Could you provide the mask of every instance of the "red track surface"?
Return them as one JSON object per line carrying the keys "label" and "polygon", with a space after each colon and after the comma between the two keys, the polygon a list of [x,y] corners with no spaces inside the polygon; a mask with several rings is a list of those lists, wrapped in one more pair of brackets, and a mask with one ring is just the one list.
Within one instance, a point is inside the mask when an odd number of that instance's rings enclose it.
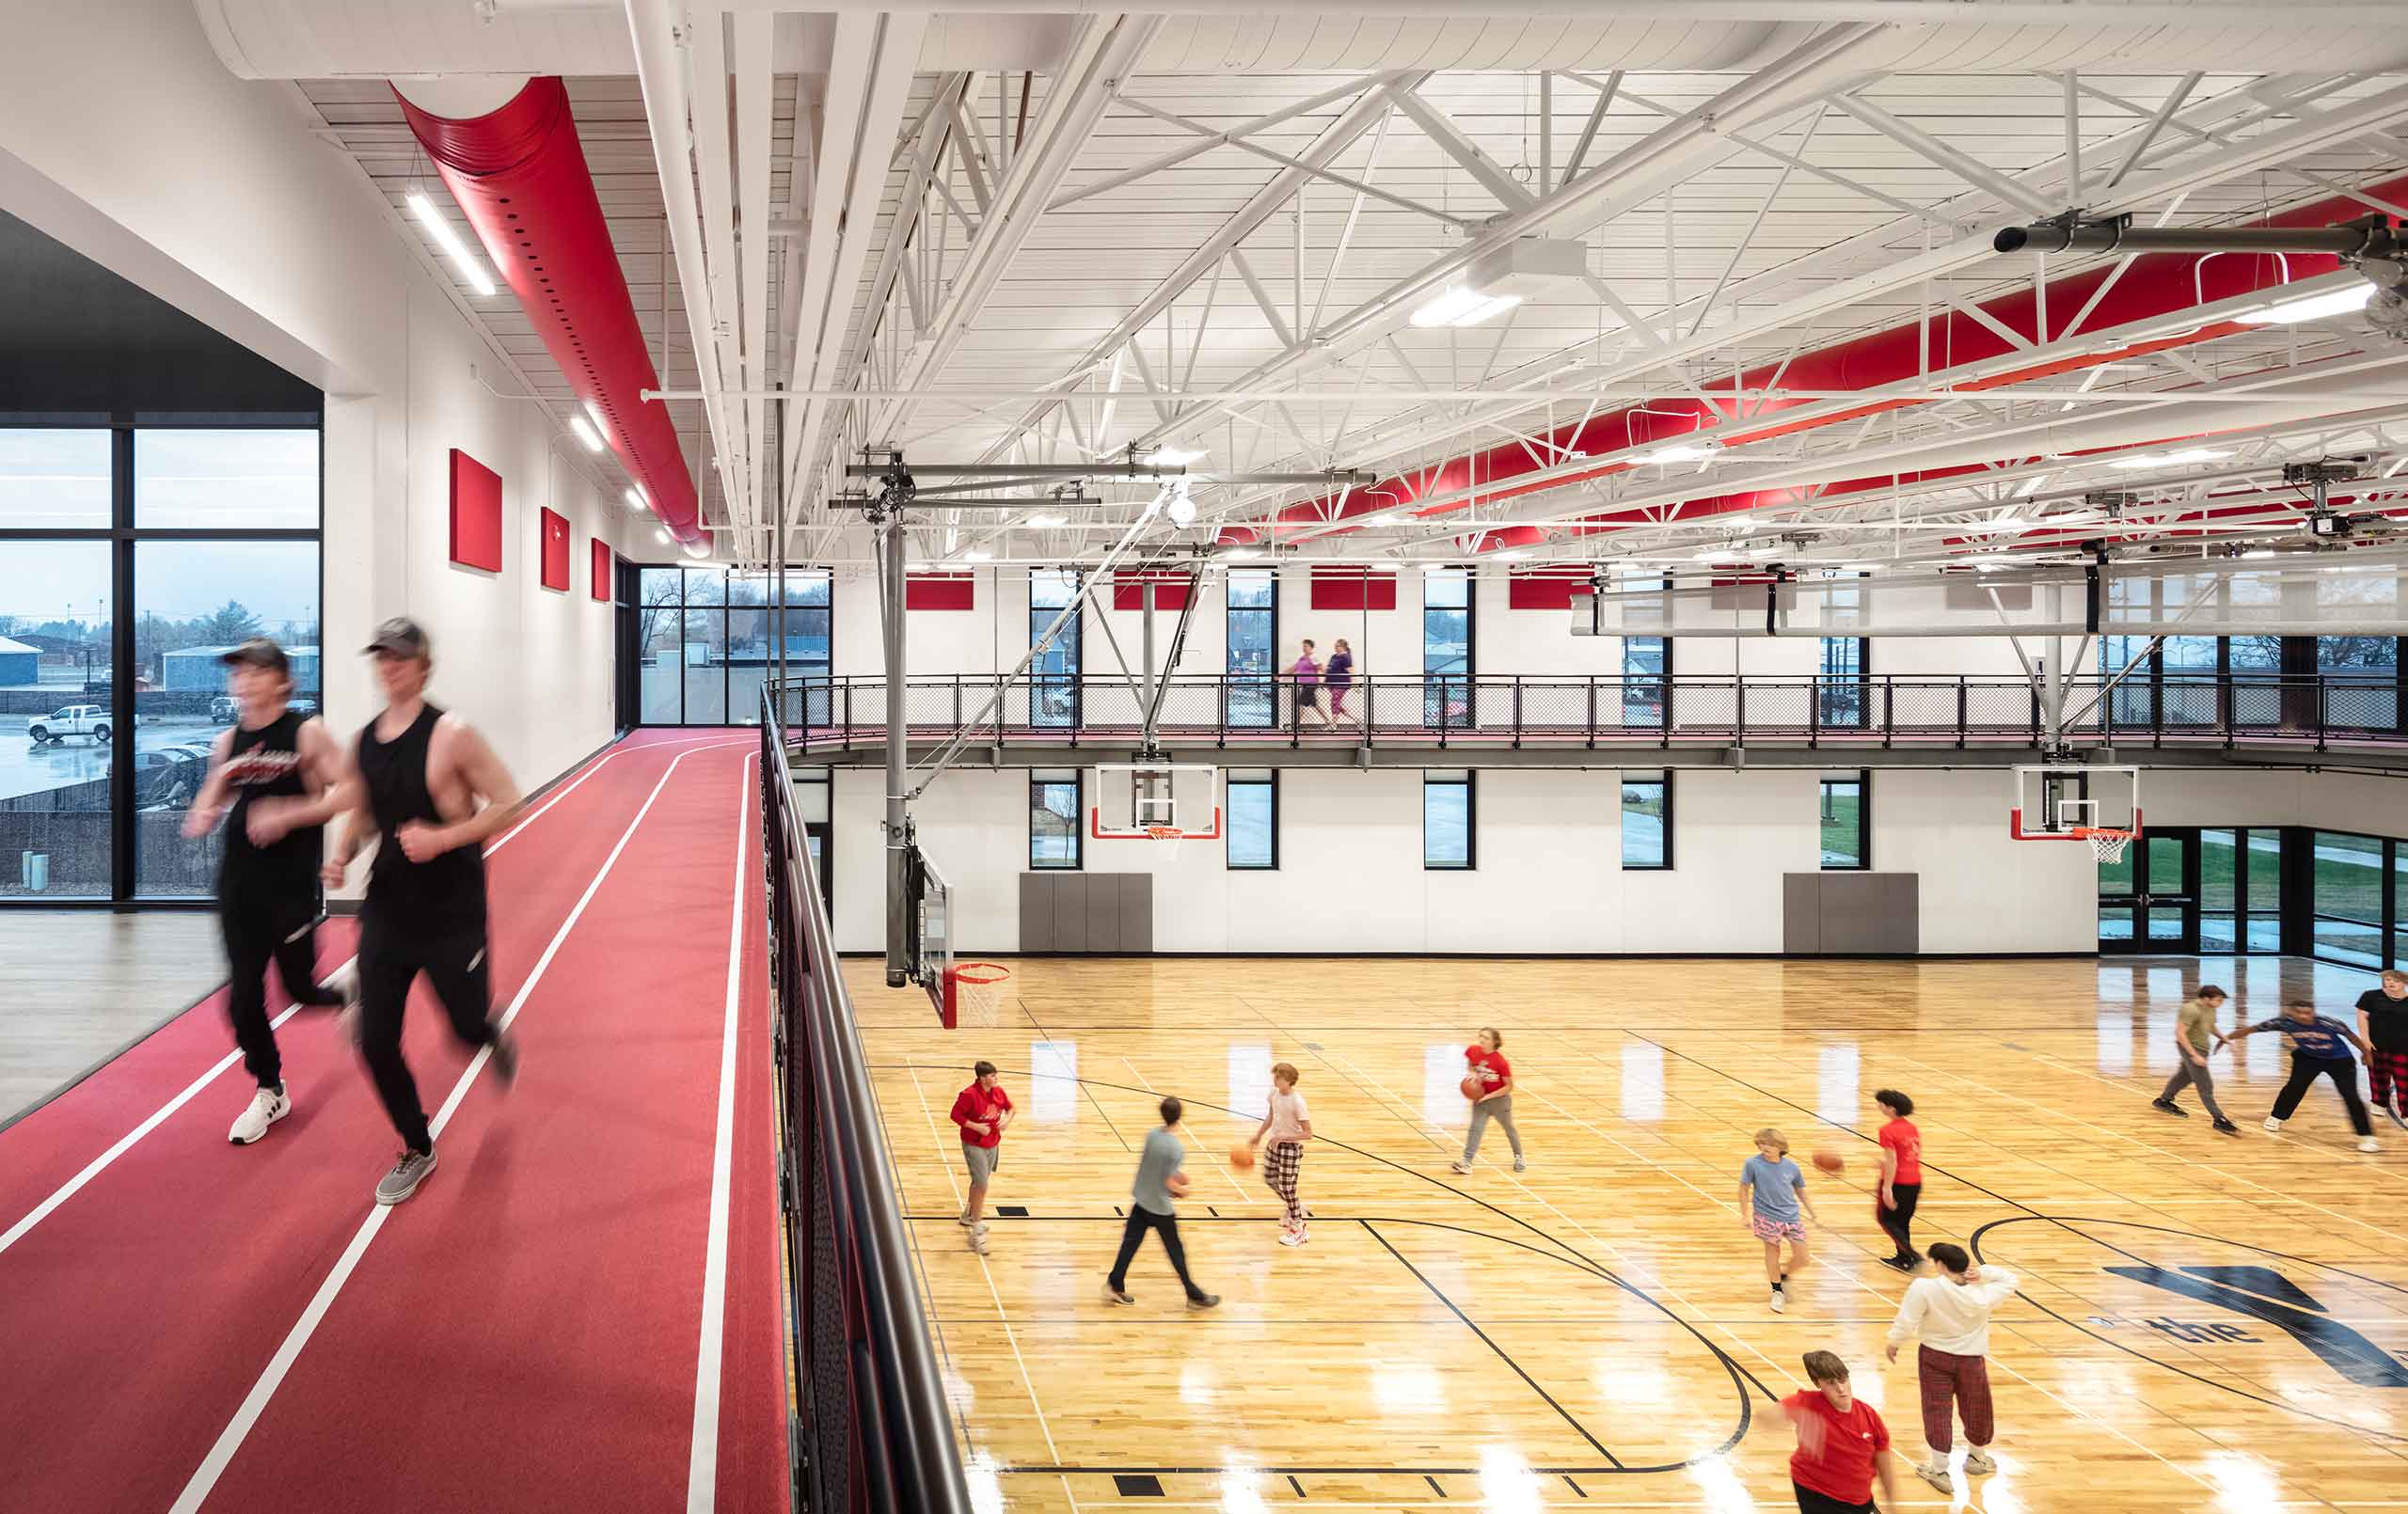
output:
{"label": "red track surface", "polygon": [[[784,1400],[758,867],[757,743],[732,735],[637,738],[619,747],[491,860],[496,1012],[510,1004],[679,751],[680,762],[517,1014],[525,1064],[515,1089],[483,1070],[439,1138],[440,1167],[376,1235],[201,1506],[212,1510],[684,1509],[689,1475],[733,908],[744,911],[719,1465],[719,1507],[751,1513],[785,1507]],[[230,1147],[224,1131],[247,1095],[239,1066],[220,1075],[0,1254],[0,1508],[165,1511],[176,1503],[372,1210],[371,1189],[398,1145],[370,1085],[330,1017],[305,1013],[278,1032],[296,1111],[255,1147]],[[225,1057],[222,1001],[214,996],[0,1138],[0,1235]],[[467,1065],[431,1003],[414,1001],[407,1046],[428,1109],[438,1109]],[[321,941],[328,965],[348,954],[347,930]]]}

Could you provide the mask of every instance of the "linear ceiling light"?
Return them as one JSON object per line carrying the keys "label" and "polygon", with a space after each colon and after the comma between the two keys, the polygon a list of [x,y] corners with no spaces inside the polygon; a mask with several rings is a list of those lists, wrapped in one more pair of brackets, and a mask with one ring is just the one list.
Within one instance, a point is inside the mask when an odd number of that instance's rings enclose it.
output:
{"label": "linear ceiling light", "polygon": [[2359,311],[2366,307],[2376,292],[2375,284],[2358,279],[2350,286],[2321,293],[2279,302],[2269,308],[2237,315],[2233,319],[2241,323],[2258,324],[2289,324],[2305,323]]}
{"label": "linear ceiling light", "polygon": [[2134,456],[2111,460],[2107,465],[2123,470],[2140,470],[2224,459],[2232,455],[2227,451],[2200,448],[2192,448],[2162,454]]}
{"label": "linear ceiling light", "polygon": [[639,491],[632,487],[628,487],[624,492],[624,497],[631,508],[642,511],[649,509],[648,503]]}
{"label": "linear ceiling light", "polygon": [[1711,461],[1718,455],[1719,449],[1710,444],[1671,444],[1638,455],[1637,461],[1648,464],[1674,464]]}
{"label": "linear ceiling light", "polygon": [[1410,317],[1410,324],[1422,328],[1444,327],[1465,327],[1481,323],[1518,306],[1524,298],[1518,294],[1493,294],[1465,286],[1457,286],[1445,291],[1415,310]]}
{"label": "linear ceiling light", "polygon": [[1040,513],[1033,513],[1024,518],[1022,524],[1031,528],[1045,529],[1058,528],[1066,524],[1066,517],[1057,514]]}
{"label": "linear ceiling light", "polygon": [[569,422],[569,428],[579,443],[589,451],[597,453],[603,450],[603,442],[592,425],[581,416],[572,416]]}
{"label": "linear ceiling light", "polygon": [[497,292],[494,280],[480,260],[474,257],[430,198],[424,193],[413,191],[407,197],[407,202],[414,214],[462,276],[480,296],[490,297]]}
{"label": "linear ceiling light", "polygon": [[1578,239],[1520,237],[1472,262],[1460,279],[1415,309],[1409,319],[1414,327],[1463,327],[1478,324],[1513,309],[1530,295],[1577,283],[1588,275],[1588,247]]}
{"label": "linear ceiling light", "polygon": [[1141,464],[1161,466],[1178,466],[1200,461],[1210,454],[1205,449],[1183,449],[1164,447],[1138,455],[1135,460]]}

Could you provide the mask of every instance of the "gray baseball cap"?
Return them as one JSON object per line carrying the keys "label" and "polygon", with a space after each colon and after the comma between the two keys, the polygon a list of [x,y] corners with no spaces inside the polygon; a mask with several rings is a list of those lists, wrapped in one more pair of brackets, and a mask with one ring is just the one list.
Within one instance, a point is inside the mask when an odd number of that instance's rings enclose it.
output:
{"label": "gray baseball cap", "polygon": [[427,658],[431,655],[428,639],[422,628],[407,617],[395,617],[382,623],[364,650],[367,654],[388,654],[408,657]]}
{"label": "gray baseball cap", "polygon": [[269,670],[289,680],[291,673],[288,656],[278,644],[269,638],[255,638],[248,639],[221,654],[221,662],[228,666],[251,666]]}

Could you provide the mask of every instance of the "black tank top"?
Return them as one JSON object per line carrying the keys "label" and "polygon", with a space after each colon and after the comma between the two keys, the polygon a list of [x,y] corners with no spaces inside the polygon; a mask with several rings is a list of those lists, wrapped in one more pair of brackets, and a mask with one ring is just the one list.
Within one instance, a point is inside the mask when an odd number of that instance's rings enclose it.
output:
{"label": "black tank top", "polygon": [[390,920],[433,932],[484,927],[486,900],[483,847],[478,844],[461,845],[421,863],[410,861],[395,836],[399,827],[413,820],[437,827],[448,823],[434,802],[426,780],[432,733],[444,712],[429,702],[406,730],[389,743],[379,739],[373,719],[361,731],[357,762],[382,840],[372,867],[366,898]]}
{"label": "black tank top", "polygon": [[298,828],[266,848],[253,845],[247,832],[248,812],[255,797],[306,797],[308,791],[298,749],[298,734],[306,718],[289,709],[277,719],[256,730],[237,725],[232,732],[223,774],[232,795],[220,875],[221,891],[258,884],[309,892],[323,856],[322,827]]}

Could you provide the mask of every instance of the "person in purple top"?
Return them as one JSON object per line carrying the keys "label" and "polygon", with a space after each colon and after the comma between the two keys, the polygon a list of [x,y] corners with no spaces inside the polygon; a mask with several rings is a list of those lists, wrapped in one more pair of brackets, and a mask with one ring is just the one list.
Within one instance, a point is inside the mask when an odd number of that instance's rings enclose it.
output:
{"label": "person in purple top", "polygon": [[1308,711],[1317,723],[1326,726],[1329,722],[1320,710],[1319,698],[1322,665],[1314,655],[1315,643],[1307,639],[1303,641],[1300,654],[1291,667],[1294,688],[1294,708],[1296,724],[1301,727]]}
{"label": "person in purple top", "polygon": [[1329,722],[1334,726],[1342,717],[1360,726],[1360,718],[1349,715],[1343,707],[1353,682],[1354,660],[1348,640],[1340,639],[1336,641],[1323,676],[1330,694]]}
{"label": "person in purple top", "polygon": [[2364,1053],[2368,1046],[2352,1028],[2317,1014],[2312,1003],[2296,1000],[2284,1005],[2282,1016],[2235,1030],[2226,1039],[2235,1042],[2258,1032],[2278,1032],[2286,1037],[2292,1049],[2292,1070],[2263,1127],[2269,1133],[2278,1133],[2319,1075],[2329,1077],[2340,1093],[2362,1152],[2378,1151],[2368,1112],[2356,1087],[2356,1068],[2348,1048],[2354,1044]]}

